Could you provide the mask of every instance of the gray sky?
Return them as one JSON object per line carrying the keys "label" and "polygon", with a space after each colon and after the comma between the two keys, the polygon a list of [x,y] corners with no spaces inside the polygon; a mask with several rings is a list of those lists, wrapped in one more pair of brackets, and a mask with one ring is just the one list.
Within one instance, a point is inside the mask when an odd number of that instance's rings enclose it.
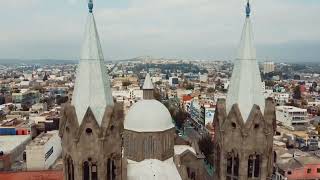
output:
{"label": "gray sky", "polygon": [[[240,38],[245,15],[244,10],[245,0],[94,0],[96,20],[104,52],[105,59],[122,59],[148,55],[157,57],[180,58],[223,60],[234,59]],[[78,59],[83,36],[87,13],[86,0],[1,0],[0,58],[44,59]],[[320,62],[320,0],[254,0],[252,4],[253,13],[252,19],[258,58],[262,60],[267,59],[278,61],[311,61]]]}

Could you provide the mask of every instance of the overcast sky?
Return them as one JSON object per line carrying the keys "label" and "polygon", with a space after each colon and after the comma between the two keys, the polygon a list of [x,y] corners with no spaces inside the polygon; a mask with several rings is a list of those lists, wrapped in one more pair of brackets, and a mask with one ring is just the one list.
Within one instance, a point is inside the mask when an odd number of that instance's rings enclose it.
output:
{"label": "overcast sky", "polygon": [[[244,10],[245,0],[94,0],[94,11],[104,53],[105,59],[122,59],[148,55],[156,57],[225,60],[234,59],[239,42],[245,16]],[[78,59],[84,32],[84,28],[88,13],[86,0],[0,0],[0,8],[1,24],[0,33],[0,58],[45,59]],[[253,0],[252,5],[252,19],[258,59],[268,59],[276,61],[320,61],[320,0]]]}

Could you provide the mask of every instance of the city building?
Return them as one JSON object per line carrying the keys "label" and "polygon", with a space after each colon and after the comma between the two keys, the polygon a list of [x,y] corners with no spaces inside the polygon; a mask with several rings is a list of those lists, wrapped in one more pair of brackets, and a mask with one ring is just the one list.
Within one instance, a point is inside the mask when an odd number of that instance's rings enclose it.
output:
{"label": "city building", "polygon": [[288,102],[289,104],[289,95],[290,97],[289,93],[283,93],[273,92],[272,95],[274,99],[277,106],[283,106],[287,104]]}
{"label": "city building", "polygon": [[175,86],[179,85],[179,78],[177,77],[170,77],[169,80],[169,85],[171,86]]}
{"label": "city building", "polygon": [[276,150],[277,154],[276,162],[275,167],[275,179],[278,180],[290,180],[311,179],[320,179],[320,159],[318,155],[317,154],[309,153],[302,152],[298,150],[283,150],[279,149],[281,150]]}
{"label": "city building", "polygon": [[49,131],[51,132],[43,133],[41,134],[31,141],[26,147],[26,160],[27,170],[46,170],[50,168],[60,156],[62,152],[61,142],[61,138],[58,135],[58,131]]}
{"label": "city building", "polygon": [[271,61],[267,62],[264,62],[263,65],[263,72],[264,74],[268,73],[276,71],[275,70],[275,66],[274,62],[269,62]]}
{"label": "city building", "polygon": [[214,179],[225,180],[232,179],[247,180],[251,179],[262,180],[271,179],[273,168],[273,135],[275,131],[274,121],[275,119],[275,109],[272,99],[265,100],[262,92],[261,81],[258,64],[256,60],[256,54],[253,42],[253,35],[250,17],[251,8],[248,1],[246,8],[246,17],[237,58],[235,62],[229,89],[226,100],[220,99],[218,101],[214,119],[214,127],[215,131],[214,138],[214,164],[215,166]]}
{"label": "city building", "polygon": [[25,149],[27,144],[31,141],[31,135],[8,135],[4,136],[0,136],[0,171],[8,171],[15,170],[14,165],[16,161],[22,161],[23,159],[22,155]]}
{"label": "city building", "polygon": [[307,126],[308,123],[307,118],[307,109],[298,108],[293,106],[277,106],[276,109],[276,120],[282,124],[284,126],[292,130],[305,130]]}

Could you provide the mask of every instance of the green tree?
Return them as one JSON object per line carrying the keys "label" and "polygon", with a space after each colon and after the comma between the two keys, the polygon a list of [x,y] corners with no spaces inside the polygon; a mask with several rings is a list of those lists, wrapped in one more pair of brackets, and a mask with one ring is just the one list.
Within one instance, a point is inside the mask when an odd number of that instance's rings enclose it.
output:
{"label": "green tree", "polygon": [[194,85],[190,84],[189,83],[186,87],[187,90],[193,90],[194,89]]}
{"label": "green tree", "polygon": [[211,139],[211,136],[208,134],[204,136],[198,141],[198,145],[200,150],[203,154],[205,156],[205,160],[209,163],[207,164],[213,165],[213,155],[214,151],[213,146],[214,148],[213,143]]}
{"label": "green tree", "polygon": [[157,91],[154,91],[154,99],[155,99],[161,102],[162,98],[162,97],[159,91],[155,90]]}
{"label": "green tree", "polygon": [[122,84],[122,86],[126,87],[132,84],[131,83],[130,81],[123,81]]}
{"label": "green tree", "polygon": [[293,92],[293,98],[296,99],[301,99],[301,94],[300,85],[298,85],[294,87]]}
{"label": "green tree", "polygon": [[207,93],[214,93],[215,89],[214,91],[214,88],[208,88],[207,91]]}
{"label": "green tree", "polygon": [[176,126],[180,129],[182,129],[186,119],[187,119],[188,115],[185,111],[179,108],[178,112],[174,113],[174,116],[173,117],[175,121]]}

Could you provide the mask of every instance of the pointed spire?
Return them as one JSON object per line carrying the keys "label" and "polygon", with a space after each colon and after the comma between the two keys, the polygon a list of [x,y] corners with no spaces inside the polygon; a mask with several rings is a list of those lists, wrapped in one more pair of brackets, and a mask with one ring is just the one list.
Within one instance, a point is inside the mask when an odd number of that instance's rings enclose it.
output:
{"label": "pointed spire", "polygon": [[77,75],[75,85],[72,101],[72,103],[75,107],[78,120],[80,125],[89,107],[90,107],[99,125],[101,125],[102,120],[105,110],[106,106],[110,105],[113,106],[113,100],[110,85],[109,78],[105,64],[99,37],[94,16],[90,11],[90,2],[93,2],[90,0],[89,3],[89,13],[86,28],[84,40],[82,46],[81,56],[77,71]]}
{"label": "pointed spire", "polygon": [[154,88],[151,78],[149,73],[147,73],[145,79],[143,86],[143,90],[153,90]]}
{"label": "pointed spire", "polygon": [[244,121],[246,121],[254,104],[258,105],[263,113],[265,102],[264,97],[262,93],[262,84],[261,79],[260,72],[256,58],[256,51],[254,47],[253,40],[253,35],[251,23],[250,16],[251,9],[248,1],[246,8],[246,16],[245,23],[242,34],[239,48],[238,53],[238,57],[235,61],[229,89],[227,96],[226,104],[228,113],[231,109],[232,105],[237,103],[239,107]]}
{"label": "pointed spire", "polygon": [[154,99],[154,88],[153,84],[151,80],[150,74],[148,73],[147,72],[145,79],[142,89],[143,89],[143,99],[147,100]]}

